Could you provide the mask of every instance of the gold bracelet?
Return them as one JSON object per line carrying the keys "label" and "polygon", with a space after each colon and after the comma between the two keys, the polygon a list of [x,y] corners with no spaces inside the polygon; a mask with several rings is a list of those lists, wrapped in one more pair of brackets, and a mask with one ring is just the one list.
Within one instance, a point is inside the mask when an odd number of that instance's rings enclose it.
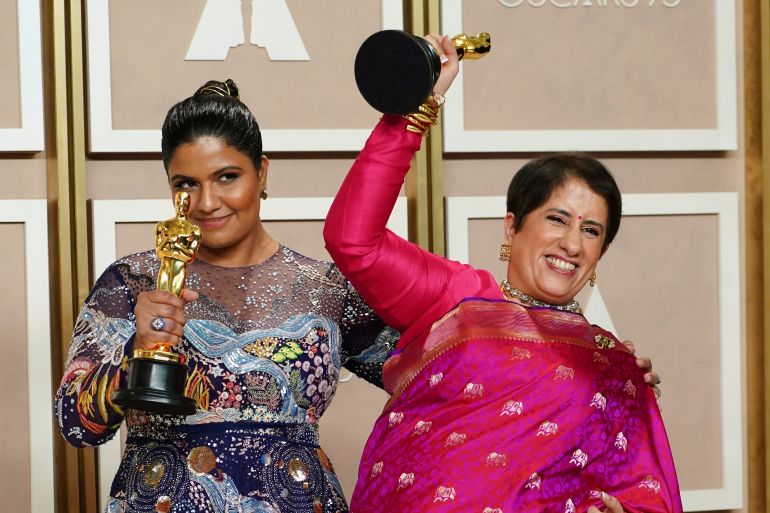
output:
{"label": "gold bracelet", "polygon": [[417,133],[422,135],[426,135],[430,128],[437,123],[440,108],[440,104],[435,100],[432,94],[418,107],[417,112],[402,115],[408,122],[406,129],[411,132]]}

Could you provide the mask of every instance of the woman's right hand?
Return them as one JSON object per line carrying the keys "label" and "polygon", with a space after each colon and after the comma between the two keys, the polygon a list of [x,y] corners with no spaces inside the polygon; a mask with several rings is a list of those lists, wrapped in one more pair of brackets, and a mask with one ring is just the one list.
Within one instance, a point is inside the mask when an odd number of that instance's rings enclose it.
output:
{"label": "woman's right hand", "polygon": [[428,34],[423,38],[433,45],[437,52],[442,63],[439,77],[434,87],[434,92],[443,96],[447,91],[457,75],[459,71],[459,58],[456,50],[449,37],[436,34]]}
{"label": "woman's right hand", "polygon": [[605,513],[626,513],[622,506],[620,502],[614,497],[604,492],[601,492],[601,500],[606,507],[604,510],[600,510],[594,506],[589,507],[586,513],[602,513],[602,511]]}
{"label": "woman's right hand", "polygon": [[[136,326],[136,332],[134,340],[134,349],[155,349],[160,343],[172,346],[177,345],[182,335],[186,320],[184,305],[198,298],[198,293],[188,289],[183,289],[181,299],[168,291],[156,290],[143,292],[138,295],[134,310]],[[156,317],[162,319],[162,329],[158,330],[153,328],[153,321]]]}

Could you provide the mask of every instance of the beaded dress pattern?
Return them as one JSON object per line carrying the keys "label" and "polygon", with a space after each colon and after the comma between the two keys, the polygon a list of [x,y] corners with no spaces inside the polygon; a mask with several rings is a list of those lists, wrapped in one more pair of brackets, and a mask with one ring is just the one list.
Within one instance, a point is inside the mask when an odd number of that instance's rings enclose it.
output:
{"label": "beaded dress pattern", "polygon": [[189,367],[185,393],[199,404],[197,414],[185,417],[123,411],[110,401],[113,390],[127,385],[128,356],[132,354],[135,325],[133,310],[139,292],[154,290],[159,261],[152,250],[128,256],[113,263],[96,282],[77,319],[64,376],[55,401],[57,419],[64,437],[75,446],[96,446],[112,438],[125,418],[128,436],[121,466],[112,484],[107,512],[237,512],[252,513],[348,511],[344,496],[329,459],[318,444],[318,420],[333,398],[342,366],[380,387],[382,363],[398,340],[398,333],[387,327],[360,298],[333,264],[313,260],[282,246],[267,261],[250,267],[224,268],[196,260],[188,266],[187,287],[200,293],[199,299],[186,305],[187,322],[178,349]]}

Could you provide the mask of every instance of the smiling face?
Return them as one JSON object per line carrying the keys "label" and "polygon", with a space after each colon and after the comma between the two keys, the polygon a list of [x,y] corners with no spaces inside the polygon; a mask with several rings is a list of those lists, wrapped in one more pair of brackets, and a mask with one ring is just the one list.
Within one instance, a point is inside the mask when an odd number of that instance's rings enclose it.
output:
{"label": "smiling face", "polygon": [[193,142],[180,145],[173,153],[168,166],[168,174],[172,192],[185,191],[189,193],[191,201],[188,216],[192,222],[200,226],[202,234],[200,257],[208,261],[224,258],[229,254],[239,253],[247,262],[258,249],[264,232],[259,218],[260,204],[260,194],[265,188],[269,162],[266,157],[262,157],[260,169],[256,169],[250,157],[232,147],[218,137],[202,137]]}
{"label": "smiling face", "polygon": [[505,234],[507,242],[511,245],[511,255],[507,271],[507,278],[511,285],[536,299],[554,304],[564,304],[572,300],[589,279],[601,257],[608,217],[607,202],[579,179],[571,178],[555,190],[544,204],[529,213],[519,231],[513,231],[514,217],[512,213],[507,214],[505,220]]}

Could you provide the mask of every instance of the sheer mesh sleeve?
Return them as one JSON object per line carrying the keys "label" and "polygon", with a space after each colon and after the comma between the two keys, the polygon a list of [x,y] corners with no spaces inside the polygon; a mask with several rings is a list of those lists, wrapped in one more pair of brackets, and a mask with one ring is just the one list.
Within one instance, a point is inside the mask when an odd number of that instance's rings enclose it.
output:
{"label": "sheer mesh sleeve", "polygon": [[399,332],[387,326],[363,300],[350,284],[346,282],[347,293],[340,322],[340,329],[342,338],[341,349],[343,366],[358,376],[379,388],[383,388],[382,375],[382,367],[385,361],[393,350],[400,337]]}
{"label": "sheer mesh sleeve", "polygon": [[137,294],[142,291],[152,289],[151,279],[141,275],[132,275],[126,262],[111,265],[97,281],[83,305],[76,321],[63,378],[55,398],[56,415],[62,434],[68,442],[78,447],[99,445],[111,439],[117,431],[124,417],[124,412],[110,401],[113,391],[125,385],[128,356],[132,350],[135,327],[133,311]]}

